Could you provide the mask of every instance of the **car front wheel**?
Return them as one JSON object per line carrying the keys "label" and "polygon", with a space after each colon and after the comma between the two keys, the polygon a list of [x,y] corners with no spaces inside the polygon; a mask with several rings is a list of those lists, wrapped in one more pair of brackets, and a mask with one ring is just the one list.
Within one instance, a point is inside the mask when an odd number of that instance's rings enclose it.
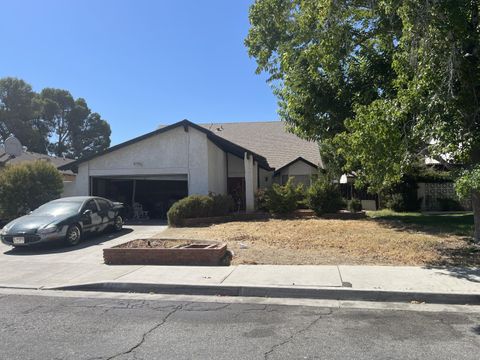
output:
{"label": "car front wheel", "polygon": [[72,225],[67,229],[66,240],[67,244],[73,246],[79,244],[81,240],[81,231],[78,225]]}

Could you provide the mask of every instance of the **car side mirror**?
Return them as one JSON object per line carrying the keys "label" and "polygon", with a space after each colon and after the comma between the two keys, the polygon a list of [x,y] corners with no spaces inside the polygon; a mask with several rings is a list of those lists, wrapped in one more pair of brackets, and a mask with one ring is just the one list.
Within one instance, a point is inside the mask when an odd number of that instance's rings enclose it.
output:
{"label": "car side mirror", "polygon": [[90,216],[92,214],[92,210],[88,209],[84,211],[83,214],[85,216]]}

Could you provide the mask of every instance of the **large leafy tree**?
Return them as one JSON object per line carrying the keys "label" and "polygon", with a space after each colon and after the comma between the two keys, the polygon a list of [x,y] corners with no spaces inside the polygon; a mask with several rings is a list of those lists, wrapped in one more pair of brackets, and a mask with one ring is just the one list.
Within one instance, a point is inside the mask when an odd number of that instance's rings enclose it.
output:
{"label": "large leafy tree", "polygon": [[384,0],[378,1],[346,0],[256,0],[250,11],[251,28],[246,43],[250,53],[258,62],[258,71],[269,72],[280,101],[280,115],[298,134],[331,144],[346,162],[345,169],[357,171],[360,181],[377,191],[396,183],[414,164],[428,156],[461,170],[457,186],[460,194],[472,197],[475,216],[475,239],[480,241],[480,186],[475,180],[480,172],[479,67],[479,5],[477,0]]}
{"label": "large leafy tree", "polygon": [[43,153],[47,151],[49,127],[40,119],[40,106],[37,94],[32,90],[31,86],[21,79],[8,77],[0,79],[0,137],[4,140],[12,133],[25,145],[32,151]]}
{"label": "large leafy tree", "polygon": [[394,74],[390,65],[395,47],[394,39],[398,36],[396,23],[398,18],[385,16],[384,12],[378,13],[372,11],[375,1],[313,1],[291,0],[261,0],[254,3],[250,10],[251,29],[245,42],[251,56],[257,60],[257,72],[265,71],[270,74],[270,81],[279,99],[280,115],[289,126],[291,130],[304,137],[322,142],[322,150],[331,150],[330,141],[337,134],[345,130],[345,119],[353,117],[355,104],[368,104],[376,99],[388,96],[393,92],[392,81]]}
{"label": "large leafy tree", "polygon": [[94,152],[103,150],[109,147],[111,130],[109,124],[97,113],[92,112],[83,98],[76,99],[66,90],[47,88],[43,89],[39,94],[33,91],[31,85],[20,79],[7,77],[0,79],[0,138],[4,140],[12,133],[31,151],[75,158],[84,156]]}
{"label": "large leafy tree", "polygon": [[84,156],[94,152],[100,151],[109,147],[111,130],[109,125],[106,121],[102,119],[98,113],[92,113],[84,99],[80,98],[75,100],[71,94],[65,90],[50,88],[46,88],[41,91],[40,96],[42,104],[42,115],[43,119],[48,126],[52,135],[50,140],[49,151],[58,156],[65,156],[74,158]]}

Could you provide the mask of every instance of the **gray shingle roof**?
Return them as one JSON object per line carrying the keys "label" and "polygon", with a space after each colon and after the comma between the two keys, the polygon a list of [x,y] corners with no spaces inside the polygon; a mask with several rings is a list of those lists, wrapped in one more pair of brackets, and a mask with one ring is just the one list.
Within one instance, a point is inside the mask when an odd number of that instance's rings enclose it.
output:
{"label": "gray shingle roof", "polygon": [[248,122],[201,124],[199,125],[206,128],[215,134],[265,157],[271,167],[278,169],[300,157],[316,165],[321,165],[321,160],[319,150],[317,143],[304,140],[293,134],[286,131],[284,122],[278,121],[273,121],[269,122]]}

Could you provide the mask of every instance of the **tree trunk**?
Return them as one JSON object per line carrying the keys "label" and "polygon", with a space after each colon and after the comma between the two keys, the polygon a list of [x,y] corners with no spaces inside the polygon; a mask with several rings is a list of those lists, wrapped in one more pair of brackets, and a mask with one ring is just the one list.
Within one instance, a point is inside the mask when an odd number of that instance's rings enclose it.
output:
{"label": "tree trunk", "polygon": [[473,191],[472,196],[472,205],[474,216],[474,242],[478,244],[480,244],[480,191]]}

